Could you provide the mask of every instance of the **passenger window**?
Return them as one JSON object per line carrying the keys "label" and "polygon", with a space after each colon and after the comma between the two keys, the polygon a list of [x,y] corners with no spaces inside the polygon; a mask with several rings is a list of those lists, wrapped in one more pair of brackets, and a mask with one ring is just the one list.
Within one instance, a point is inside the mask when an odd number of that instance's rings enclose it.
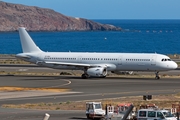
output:
{"label": "passenger window", "polygon": [[148,111],[148,117],[155,117],[156,113],[157,112],[152,111]]}
{"label": "passenger window", "polygon": [[157,112],[157,117],[163,117],[163,114],[161,112]]}
{"label": "passenger window", "polygon": [[146,111],[140,111],[139,114],[140,117],[146,117]]}

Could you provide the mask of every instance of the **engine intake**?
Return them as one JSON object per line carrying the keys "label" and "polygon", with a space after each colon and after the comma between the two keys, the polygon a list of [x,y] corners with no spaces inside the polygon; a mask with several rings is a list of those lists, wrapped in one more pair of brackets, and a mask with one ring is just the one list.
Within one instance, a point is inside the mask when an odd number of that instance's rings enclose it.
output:
{"label": "engine intake", "polygon": [[97,67],[93,68],[89,68],[87,71],[87,73],[89,76],[98,77],[105,77],[107,74],[107,69],[102,67]]}

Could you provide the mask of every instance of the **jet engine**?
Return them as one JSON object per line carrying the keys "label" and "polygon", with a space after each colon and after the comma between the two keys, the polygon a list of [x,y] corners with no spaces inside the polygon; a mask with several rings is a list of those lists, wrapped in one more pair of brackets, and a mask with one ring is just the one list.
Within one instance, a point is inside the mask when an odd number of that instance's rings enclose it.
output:
{"label": "jet engine", "polygon": [[107,69],[102,67],[97,67],[93,68],[90,68],[87,70],[87,74],[90,76],[97,77],[106,77],[107,73]]}

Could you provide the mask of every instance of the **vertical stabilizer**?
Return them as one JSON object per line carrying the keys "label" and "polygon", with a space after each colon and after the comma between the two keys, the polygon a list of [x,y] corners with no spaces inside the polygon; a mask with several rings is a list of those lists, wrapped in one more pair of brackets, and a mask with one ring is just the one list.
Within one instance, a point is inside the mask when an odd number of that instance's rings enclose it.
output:
{"label": "vertical stabilizer", "polygon": [[36,45],[25,29],[24,27],[20,27],[19,29],[19,33],[22,47],[23,53],[28,53],[39,52],[43,52],[39,49],[38,45],[37,47]]}

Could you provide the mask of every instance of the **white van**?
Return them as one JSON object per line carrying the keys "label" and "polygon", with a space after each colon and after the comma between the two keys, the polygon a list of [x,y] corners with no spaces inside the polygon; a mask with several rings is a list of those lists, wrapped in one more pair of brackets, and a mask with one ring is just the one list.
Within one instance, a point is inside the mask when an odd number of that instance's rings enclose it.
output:
{"label": "white van", "polygon": [[105,114],[105,110],[102,109],[102,105],[101,102],[86,102],[86,115],[88,119],[103,118],[104,118]]}
{"label": "white van", "polygon": [[139,111],[138,109],[137,120],[178,120],[167,110],[163,110],[149,109],[140,109]]}

